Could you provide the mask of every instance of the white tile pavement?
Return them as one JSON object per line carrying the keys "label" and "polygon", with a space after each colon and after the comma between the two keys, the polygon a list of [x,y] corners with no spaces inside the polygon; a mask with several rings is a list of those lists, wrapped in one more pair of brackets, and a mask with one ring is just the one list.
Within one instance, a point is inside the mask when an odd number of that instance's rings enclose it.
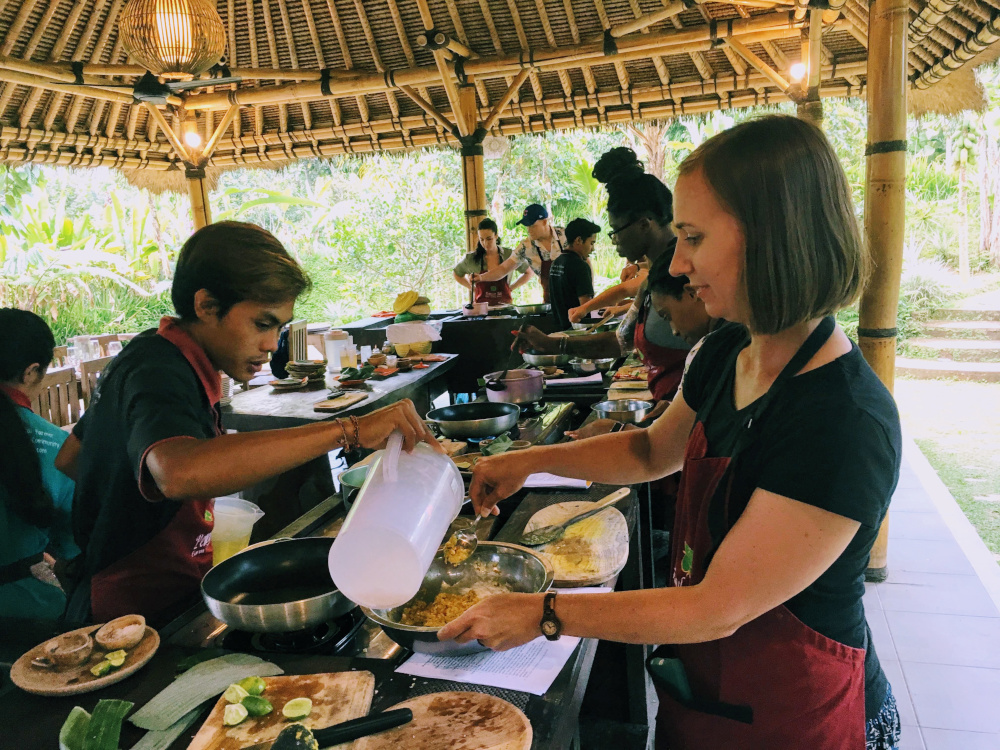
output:
{"label": "white tile pavement", "polygon": [[1000,750],[1000,567],[914,442],[906,438],[900,482],[890,508],[888,579],[881,584],[866,584],[865,606],[875,645],[899,704],[903,730],[900,750]]}

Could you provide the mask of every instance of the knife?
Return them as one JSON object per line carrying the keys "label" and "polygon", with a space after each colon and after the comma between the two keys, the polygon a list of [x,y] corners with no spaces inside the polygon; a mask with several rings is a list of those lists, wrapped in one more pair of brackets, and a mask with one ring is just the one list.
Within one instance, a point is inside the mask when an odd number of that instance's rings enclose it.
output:
{"label": "knife", "polygon": [[[391,729],[405,724],[411,721],[413,717],[411,709],[397,709],[351,720],[313,731],[313,735],[321,748],[332,746]],[[276,740],[272,739],[245,748],[242,750],[269,750]]]}

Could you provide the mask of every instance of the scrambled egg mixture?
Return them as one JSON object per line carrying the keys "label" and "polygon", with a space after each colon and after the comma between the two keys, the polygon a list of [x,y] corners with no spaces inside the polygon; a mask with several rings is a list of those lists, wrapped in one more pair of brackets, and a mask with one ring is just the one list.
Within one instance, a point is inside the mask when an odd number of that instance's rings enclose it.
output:
{"label": "scrambled egg mixture", "polygon": [[594,555],[593,540],[598,539],[605,530],[607,520],[602,517],[602,513],[567,527],[562,538],[541,548],[552,564],[556,579],[572,578],[599,573],[598,562]]}
{"label": "scrambled egg mixture", "polygon": [[401,624],[414,626],[433,627],[440,627],[457,618],[480,600],[480,596],[473,589],[462,594],[439,593],[432,602],[417,601],[405,608],[400,619]]}

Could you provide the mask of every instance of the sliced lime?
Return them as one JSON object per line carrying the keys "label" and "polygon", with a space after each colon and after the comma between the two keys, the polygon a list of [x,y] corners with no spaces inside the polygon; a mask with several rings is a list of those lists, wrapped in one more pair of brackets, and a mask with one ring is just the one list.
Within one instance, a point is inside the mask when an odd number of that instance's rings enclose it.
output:
{"label": "sliced lime", "polygon": [[112,669],[112,665],[110,661],[104,660],[92,667],[90,671],[96,677],[103,677],[110,673]]}
{"label": "sliced lime", "polygon": [[237,683],[233,683],[227,688],[223,696],[227,703],[232,704],[240,704],[244,698],[248,697],[249,693],[242,686]]}
{"label": "sliced lime", "polygon": [[231,704],[226,706],[224,710],[223,721],[224,725],[229,726],[236,726],[245,720],[249,714],[247,708],[240,704]]}
{"label": "sliced lime", "polygon": [[266,690],[266,682],[260,676],[250,676],[238,681],[236,684],[243,688],[251,696],[259,696]]}
{"label": "sliced lime", "polygon": [[120,667],[124,664],[127,654],[127,652],[123,650],[117,650],[106,654],[106,658],[114,668]]}
{"label": "sliced lime", "polygon": [[304,697],[300,697],[289,701],[285,704],[282,710],[283,716],[289,719],[294,720],[307,717],[312,712],[312,703],[311,699]]}
{"label": "sliced lime", "polygon": [[272,705],[266,698],[251,695],[246,697],[242,700],[242,704],[247,710],[250,716],[258,717],[269,714],[273,709]]}

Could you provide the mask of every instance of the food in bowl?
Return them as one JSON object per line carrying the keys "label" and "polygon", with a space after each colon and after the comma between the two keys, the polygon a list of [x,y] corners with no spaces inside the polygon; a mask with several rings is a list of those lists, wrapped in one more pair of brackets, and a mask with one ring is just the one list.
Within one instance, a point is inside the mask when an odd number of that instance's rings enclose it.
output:
{"label": "food in bowl", "polygon": [[104,649],[109,651],[120,650],[131,650],[145,637],[146,625],[144,617],[140,615],[127,615],[112,620],[101,627],[94,635],[94,640]]}
{"label": "food in bowl", "polygon": [[73,667],[85,663],[93,651],[94,643],[89,634],[78,632],[73,632],[62,635],[45,644],[44,651],[49,663],[61,667]]}
{"label": "food in bowl", "polygon": [[417,601],[405,607],[400,618],[401,624],[425,627],[441,627],[456,619],[468,609],[480,601],[479,594],[472,589],[462,594],[443,592],[439,593],[432,602]]}

